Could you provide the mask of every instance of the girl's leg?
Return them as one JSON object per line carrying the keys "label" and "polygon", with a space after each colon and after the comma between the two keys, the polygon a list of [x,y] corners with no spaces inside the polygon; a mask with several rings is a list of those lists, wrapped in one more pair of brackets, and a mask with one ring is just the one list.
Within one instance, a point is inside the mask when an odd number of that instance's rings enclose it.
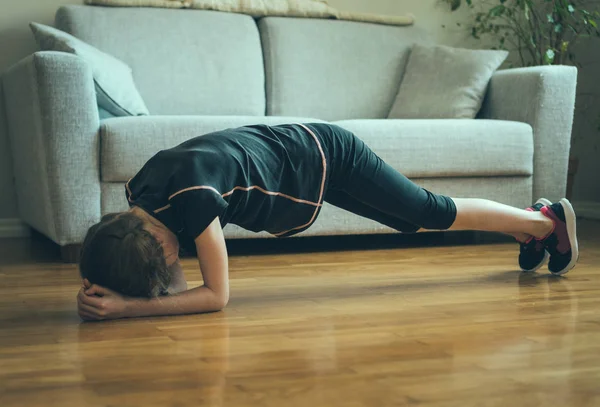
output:
{"label": "girl's leg", "polygon": [[335,133],[335,142],[328,145],[333,153],[333,172],[330,179],[331,192],[326,195],[333,204],[380,222],[406,233],[416,232],[420,229],[439,230],[474,230],[507,233],[522,241],[519,263],[524,271],[535,270],[544,262],[546,251],[550,253],[549,270],[556,275],[564,274],[574,267],[579,256],[576,232],[576,218],[572,206],[566,199],[534,211],[516,208],[484,199],[456,198],[435,194],[417,185],[387,164],[354,135],[336,126],[330,126],[328,130]]}
{"label": "girl's leg", "polygon": [[[397,230],[402,231],[409,231],[417,226],[395,216],[389,215],[360,201],[359,201],[344,191],[328,190],[324,200],[333,205],[358,215],[375,221]],[[495,231],[496,227],[492,224],[503,220],[498,218],[486,226],[485,224],[479,229],[477,226],[473,227],[467,223],[481,223],[479,216],[486,216],[486,214],[481,214],[481,208],[476,207],[482,205],[486,211],[493,210],[490,206],[500,205],[503,209],[507,209],[512,212],[515,208],[490,201],[478,199],[463,199],[453,198],[457,208],[457,217],[454,223],[448,230],[488,230]],[[524,242],[529,240],[533,235],[521,232],[512,232],[507,230],[503,232],[514,237],[517,241]],[[522,216],[522,212],[529,214],[533,214],[533,212],[523,211],[518,210],[518,216]],[[548,218],[545,217],[541,222],[547,223]],[[520,227],[515,227],[516,231]],[[541,212],[535,212],[537,215]]]}
{"label": "girl's leg", "polygon": [[466,199],[452,198],[456,207],[456,218],[449,230],[473,230],[499,232],[513,235],[520,241],[528,240],[528,236],[533,236],[537,238],[542,238],[548,235],[553,229],[553,221],[538,211],[527,211],[484,199]]}
{"label": "girl's leg", "polygon": [[[402,232],[413,233],[420,229],[437,230],[474,230],[506,233],[523,242],[533,236],[541,238],[547,235],[552,229],[552,221],[540,213],[519,209],[488,200],[478,199],[456,199],[433,193],[417,185],[383,161],[363,142],[351,133],[335,125],[328,128],[337,133],[334,154],[334,168],[330,184],[331,190],[326,194],[325,199],[335,205],[392,227]],[[350,203],[349,196],[354,200]]]}

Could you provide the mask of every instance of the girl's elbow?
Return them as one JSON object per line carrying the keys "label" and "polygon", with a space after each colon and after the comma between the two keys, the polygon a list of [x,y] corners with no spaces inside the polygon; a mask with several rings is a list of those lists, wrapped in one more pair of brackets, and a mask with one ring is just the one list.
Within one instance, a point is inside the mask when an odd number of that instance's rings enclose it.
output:
{"label": "girl's elbow", "polygon": [[212,299],[210,303],[208,312],[217,312],[223,310],[227,305],[229,301],[229,292],[214,292],[213,290]]}
{"label": "girl's elbow", "polygon": [[229,295],[228,293],[226,294],[220,295],[216,302],[217,309],[216,310],[216,311],[220,311],[224,309],[227,305],[229,301]]}

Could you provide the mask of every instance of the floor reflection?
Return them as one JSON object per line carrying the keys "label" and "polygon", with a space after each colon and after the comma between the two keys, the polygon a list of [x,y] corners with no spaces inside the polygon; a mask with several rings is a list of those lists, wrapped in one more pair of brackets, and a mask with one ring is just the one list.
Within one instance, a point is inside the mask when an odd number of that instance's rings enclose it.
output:
{"label": "floor reflection", "polygon": [[182,317],[170,318],[155,318],[143,320],[128,320],[100,323],[80,323],[78,331],[78,339],[73,345],[71,360],[78,367],[86,382],[101,397],[109,397],[112,402],[123,405],[131,403],[139,404],[145,400],[153,404],[164,402],[166,406],[184,392],[190,400],[209,406],[220,406],[224,404],[225,391],[230,363],[230,328],[227,318],[220,316],[213,318],[209,317],[194,321]]}

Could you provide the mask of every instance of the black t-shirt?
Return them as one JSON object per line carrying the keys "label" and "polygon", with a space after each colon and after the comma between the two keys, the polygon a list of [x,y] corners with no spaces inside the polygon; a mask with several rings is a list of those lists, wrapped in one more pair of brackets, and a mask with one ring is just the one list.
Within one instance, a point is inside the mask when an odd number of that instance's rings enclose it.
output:
{"label": "black t-shirt", "polygon": [[173,148],[161,151],[151,158],[135,176],[126,184],[126,195],[130,205],[140,207],[163,223],[177,235],[184,250],[193,251],[193,239],[201,234],[217,216],[222,226],[231,223],[253,232],[265,231],[277,236],[289,236],[308,228],[317,217],[322,203],[326,179],[326,161],[319,138],[309,127],[298,124],[273,126],[259,125],[224,130],[193,138]]}

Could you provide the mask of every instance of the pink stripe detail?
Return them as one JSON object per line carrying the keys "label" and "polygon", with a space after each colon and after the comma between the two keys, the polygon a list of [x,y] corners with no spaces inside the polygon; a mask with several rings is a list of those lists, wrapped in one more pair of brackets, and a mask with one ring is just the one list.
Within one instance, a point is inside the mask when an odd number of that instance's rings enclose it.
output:
{"label": "pink stripe detail", "polygon": [[154,213],[156,214],[161,212],[165,210],[170,208],[172,206],[169,204],[161,208],[155,210]]}
{"label": "pink stripe detail", "polygon": [[[303,124],[298,123],[314,138],[321,155],[322,161],[323,171],[320,190],[318,201],[320,207],[322,201],[324,190],[326,175],[327,168],[325,155],[322,148],[321,144],[316,136],[308,127]],[[309,222],[305,224],[286,231],[275,234],[275,236],[280,236],[295,230],[301,229],[310,225],[314,222],[319,209],[317,206]]]}
{"label": "pink stripe detail", "polygon": [[208,186],[193,186],[195,187],[191,187],[183,189],[171,195],[168,199],[169,201],[176,196],[182,193],[187,192],[193,190],[201,190],[205,189],[206,190],[210,190],[220,195],[219,190],[218,192],[215,188]]}
{"label": "pink stripe detail", "polygon": [[132,198],[131,200],[132,193],[130,189],[129,184],[131,180],[131,178],[126,184],[125,186],[128,193],[129,194],[128,199],[129,202],[133,203]]}
{"label": "pink stripe detail", "polygon": [[268,191],[258,186],[254,186],[246,187],[236,186],[235,188],[221,196],[226,197],[232,194],[237,190],[240,190],[248,192],[251,190],[256,189],[265,194],[275,196],[280,196],[299,203],[302,203],[318,207],[322,205],[311,201],[304,200],[297,198],[278,192]]}

